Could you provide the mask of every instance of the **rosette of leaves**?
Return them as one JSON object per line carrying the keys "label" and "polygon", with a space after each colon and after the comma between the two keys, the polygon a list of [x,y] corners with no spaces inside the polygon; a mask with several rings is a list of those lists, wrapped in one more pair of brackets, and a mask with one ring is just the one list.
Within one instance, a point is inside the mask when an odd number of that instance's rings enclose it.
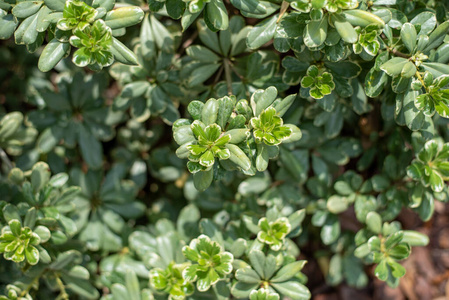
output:
{"label": "rosette of leaves", "polygon": [[101,142],[111,140],[115,134],[113,126],[122,120],[121,112],[113,112],[110,106],[105,105],[105,100],[102,96],[107,81],[103,74],[98,74],[85,76],[81,73],[77,73],[71,78],[65,75],[58,77],[58,92],[47,89],[38,89],[38,95],[45,104],[41,109],[30,112],[27,121],[42,132],[37,141],[37,148],[40,153],[48,153],[63,140],[63,145],[69,148],[79,147],[82,159],[92,168],[100,168],[103,163],[103,148]]}
{"label": "rosette of leaves", "polygon": [[[55,32],[55,39],[50,42],[48,52],[52,54],[55,54],[51,52],[63,52],[57,49],[62,47],[67,52],[64,56],[68,54],[70,47],[67,43],[68,40],[71,45],[79,49],[74,52],[72,61],[79,67],[83,67],[87,66],[93,70],[97,71],[112,64],[115,59],[123,63],[133,64],[137,64],[135,55],[129,49],[116,39],[113,35],[120,35],[122,30],[126,27],[134,25],[140,22],[143,17],[143,11],[137,7],[124,7],[105,13],[113,8],[115,2],[112,2],[112,8],[109,3],[105,4],[93,3],[96,8],[92,7],[81,1],[71,0],[66,2],[63,13],[63,18],[57,22]],[[58,61],[53,58],[48,58],[45,62],[46,48],[43,53],[44,58],[40,58],[40,68],[44,71],[51,69]],[[102,16],[105,20],[97,18]]]}
{"label": "rosette of leaves", "polygon": [[377,24],[371,24],[364,28],[356,27],[355,30],[358,36],[357,42],[353,44],[353,50],[355,54],[364,55],[365,53],[372,57],[376,56],[380,48],[380,43],[378,37],[381,32],[381,30]]}
{"label": "rosette of leaves", "polygon": [[170,125],[179,117],[179,113],[175,105],[177,101],[186,96],[186,90],[181,88],[178,69],[180,64],[179,60],[175,58],[175,48],[178,46],[176,37],[179,31],[170,31],[153,15],[148,15],[144,18],[140,32],[140,39],[134,48],[139,65],[137,66],[131,66],[117,63],[112,66],[110,73],[123,87],[120,95],[114,99],[114,108],[122,111],[129,108],[132,117],[139,122],[143,122],[152,116],[160,116],[164,122]]}
{"label": "rosette of leaves", "polygon": [[412,179],[422,182],[420,183],[426,187],[430,187],[435,192],[442,192],[444,185],[444,181],[449,180],[449,143],[445,143],[440,139],[434,139],[425,143],[424,147],[419,151],[415,159],[407,169],[407,173]]}
{"label": "rosette of leaves", "polygon": [[283,119],[276,115],[276,110],[274,107],[270,107],[261,112],[260,117],[255,117],[251,119],[251,125],[256,143],[260,144],[262,142],[269,146],[273,146],[281,144],[282,141],[288,138],[292,135],[292,129],[287,126],[283,126]]}
{"label": "rosette of leaves", "polygon": [[[7,205],[4,210],[5,218],[8,214],[10,219],[16,212],[25,210],[24,219],[25,224],[34,230],[34,225],[40,229],[36,231],[43,241],[50,240],[51,244],[58,245],[63,244],[73,237],[77,230],[75,223],[68,215],[75,208],[71,202],[80,190],[79,187],[71,186],[66,186],[68,179],[68,174],[61,173],[51,176],[49,167],[46,163],[38,162],[33,167],[28,179],[20,169],[16,168],[12,169],[8,177],[19,189],[19,193],[13,198],[13,202],[21,203],[20,209]],[[45,250],[38,248],[41,252]]]}
{"label": "rosette of leaves", "polygon": [[3,257],[7,260],[11,260],[17,263],[24,261],[24,260],[31,265],[36,265],[39,260],[39,250],[35,247],[41,243],[40,237],[28,227],[22,227],[21,222],[16,219],[9,221],[8,226],[2,228],[2,232],[0,236],[0,253],[3,253]]}
{"label": "rosette of leaves", "polygon": [[205,24],[203,20],[197,21],[197,26],[199,33],[199,37],[203,45],[194,45],[187,48],[186,53],[191,60],[183,59],[186,63],[182,68],[180,74],[182,78],[186,78],[185,85],[190,88],[199,88],[201,84],[209,82],[214,77],[214,90],[215,94],[220,97],[233,93],[239,99],[246,98],[253,87],[258,88],[264,88],[273,85],[280,89],[285,90],[286,87],[280,81],[277,72],[279,64],[279,57],[271,51],[260,51],[246,55],[248,48],[245,40],[251,27],[245,25],[244,19],[238,16],[233,16],[230,20],[230,26],[227,30],[216,33],[212,32]]}
{"label": "rosette of leaves", "polygon": [[28,293],[24,294],[23,295],[23,291],[18,287],[14,285],[10,284],[9,283],[6,287],[6,291],[5,295],[0,295],[0,300],[32,300],[32,298]]}
{"label": "rosette of leaves", "polygon": [[301,131],[296,125],[283,123],[282,117],[287,111],[293,103],[296,98],[296,94],[290,95],[282,99],[277,99],[278,93],[276,87],[270,87],[265,90],[256,90],[252,95],[250,101],[251,109],[246,100],[241,100],[237,105],[237,109],[243,112],[252,113],[253,117],[249,120],[256,146],[255,161],[255,166],[257,170],[261,172],[265,170],[268,166],[269,159],[275,158],[279,153],[279,145],[282,144],[295,142],[301,139],[302,135]]}
{"label": "rosette of leaves", "polygon": [[442,75],[437,78],[433,79],[433,75],[429,72],[425,72],[423,77],[423,81],[418,83],[418,85],[423,87],[426,92],[415,98],[415,106],[420,110],[424,112],[424,115],[431,117],[437,112],[440,116],[445,118],[449,118],[449,88],[447,87],[449,83],[449,75]]}
{"label": "rosette of leaves", "polygon": [[113,54],[109,50],[112,43],[112,32],[110,28],[106,26],[105,22],[102,20],[96,20],[92,25],[88,24],[84,24],[84,26],[77,26],[73,31],[74,35],[70,37],[70,44],[75,47],[80,48],[73,53],[73,60],[74,64],[80,67],[88,66],[92,69],[97,71],[112,64],[114,60]]}
{"label": "rosette of leaves", "polygon": [[258,220],[246,215],[242,218],[248,230],[257,235],[257,241],[268,246],[273,251],[279,251],[288,249],[290,245],[289,239],[299,236],[302,231],[301,224],[305,216],[305,210],[299,210],[292,213],[287,217],[282,215],[276,205],[265,213],[266,217],[263,217]]}
{"label": "rosette of leaves", "polygon": [[[29,52],[34,52],[42,45],[48,32],[50,40],[41,54],[38,65],[40,70],[45,72],[50,70],[65,57],[70,54],[70,48],[69,39],[77,29],[90,27],[90,25],[99,21],[95,27],[102,27],[97,25],[104,21],[108,32],[113,31],[112,35],[121,35],[126,27],[137,24],[143,19],[143,11],[138,7],[122,7],[114,9],[114,1],[103,3],[94,1],[89,5],[82,1],[72,0],[65,2],[50,0],[48,1],[27,1],[7,3],[2,1],[1,12],[2,17],[0,39],[8,39],[14,32],[16,44],[25,44]],[[112,36],[112,41],[108,44],[103,41],[101,55],[96,47],[89,47],[91,51],[87,53],[85,44],[80,50],[84,48],[83,54],[103,66],[106,60],[103,54],[108,53],[109,62],[114,59],[129,64],[136,64],[135,55],[124,45]],[[99,65],[91,63],[90,67],[98,69]],[[92,34],[91,37],[96,35],[98,41],[98,34]],[[7,13],[12,8],[12,14]],[[75,43],[78,48],[80,43]],[[78,57],[75,62],[79,63]],[[85,67],[86,64],[79,64]],[[86,44],[88,39],[84,39]]]}
{"label": "rosette of leaves", "polygon": [[[250,264],[241,268],[237,269],[235,276],[236,280],[232,287],[231,291],[232,295],[238,298],[247,298],[261,287],[269,291],[270,294],[275,294],[284,296],[294,300],[306,300],[311,298],[310,292],[301,280],[303,276],[301,271],[307,261],[295,261],[293,257],[289,256],[282,256],[277,258],[271,254],[266,255],[261,251],[257,249],[252,249],[248,254]],[[264,299],[271,299],[269,298],[261,298]]]}
{"label": "rosette of leaves", "polygon": [[[247,120],[242,116],[232,116],[236,100],[234,96],[229,97],[228,96],[218,99],[211,98],[205,103],[198,101],[192,101],[187,108],[195,120],[192,124],[188,119],[180,119],[175,122],[173,126],[173,135],[175,140],[180,146],[176,152],[179,158],[189,158],[188,166],[189,171],[193,173],[195,186],[199,190],[205,190],[211,183],[213,179],[213,166],[219,167],[215,163],[215,158],[218,158],[221,164],[225,160],[229,160],[235,165],[244,170],[248,170],[251,166],[251,161],[245,153],[238,145],[243,142],[248,138],[249,132],[245,124]],[[227,131],[222,132],[226,127]]]}
{"label": "rosette of leaves", "polygon": [[182,250],[184,255],[189,261],[193,262],[193,264],[185,268],[182,274],[183,278],[189,282],[196,282],[196,286],[198,291],[202,292],[206,291],[220,280],[224,280],[231,272],[233,268],[232,263],[234,258],[232,254],[223,250],[217,242],[213,241],[206,235],[201,235],[196,239],[192,240],[188,246],[184,246]]}
{"label": "rosette of leaves", "polygon": [[369,111],[366,97],[356,92],[363,87],[354,80],[360,73],[362,69],[358,63],[346,59],[348,51],[344,50],[341,55],[334,55],[335,51],[328,51],[325,55],[317,51],[311,51],[304,49],[303,51],[295,53],[295,56],[287,56],[283,59],[282,64],[285,69],[282,78],[284,83],[295,86],[301,83],[300,96],[304,98],[312,97],[320,101],[316,101],[325,111],[332,111],[337,107],[336,95],[345,98],[351,97],[351,102],[353,102],[353,108],[356,113],[361,114]]}
{"label": "rosette of leaves", "polygon": [[231,139],[231,135],[222,135],[222,131],[219,125],[213,124],[206,126],[196,119],[191,125],[191,128],[199,144],[193,144],[186,147],[190,152],[188,166],[189,171],[194,174],[200,171],[209,171],[214,164],[216,158],[223,160],[230,159],[230,150],[226,146]]}
{"label": "rosette of leaves", "polygon": [[180,300],[184,299],[188,296],[192,295],[195,290],[194,286],[192,283],[185,280],[182,275],[183,270],[190,264],[185,263],[183,264],[176,264],[173,262],[165,269],[155,268],[150,271],[150,285],[158,291],[162,291],[169,295],[168,299],[171,300],[180,299]]}
{"label": "rosette of leaves", "polygon": [[82,191],[73,202],[76,208],[72,214],[79,232],[79,239],[86,243],[86,247],[92,251],[100,251],[111,252],[120,250],[123,245],[122,234],[127,225],[124,219],[134,219],[144,214],[145,206],[136,199],[138,189],[134,182],[124,179],[127,169],[122,165],[114,165],[104,177],[103,171],[95,171],[89,170],[85,175],[79,168],[73,168],[70,173],[70,178],[71,182],[81,187]]}
{"label": "rosette of leaves", "polygon": [[65,4],[62,18],[58,20],[56,25],[58,29],[65,31],[72,30],[76,28],[82,28],[89,24],[94,23],[98,15],[98,11],[84,2],[76,0],[68,0]]}
{"label": "rosette of leaves", "polygon": [[267,218],[264,217],[259,220],[258,225],[261,230],[258,234],[257,237],[259,241],[266,244],[270,246],[273,251],[279,251],[283,244],[285,238],[290,231],[291,230],[291,226],[287,218],[285,217],[280,218],[272,222],[268,222]]}
{"label": "rosette of leaves", "polygon": [[[62,173],[51,176],[48,165],[45,163],[41,162],[36,164],[28,174],[29,180],[20,169],[15,168],[10,171],[8,178],[14,184],[16,192],[13,196],[11,202],[3,207],[1,217],[8,223],[14,222],[14,231],[11,227],[7,230],[10,234],[6,237],[10,243],[14,240],[15,250],[23,258],[25,257],[30,264],[36,264],[39,260],[46,264],[51,263],[54,247],[63,244],[76,233],[76,226],[72,219],[67,216],[74,208],[71,202],[79,190],[77,187],[63,187],[68,179],[67,174]],[[13,240],[11,234],[15,236]],[[18,259],[13,256],[13,260]]]}
{"label": "rosette of leaves", "polygon": [[376,263],[377,265],[374,271],[375,276],[381,280],[386,281],[389,286],[396,287],[399,283],[399,278],[403,277],[406,271],[404,267],[397,262],[404,259],[410,255],[411,250],[411,246],[424,246],[428,244],[428,237],[422,234],[414,231],[401,231],[399,223],[386,223],[382,224],[381,216],[374,212],[370,212],[367,217],[366,221],[369,234],[365,231],[360,231],[356,237],[356,242],[359,246],[355,249],[354,253],[356,257],[363,258],[369,263]]}
{"label": "rosette of leaves", "polygon": [[332,90],[335,88],[335,84],[333,81],[333,77],[330,73],[326,72],[320,71],[317,66],[313,65],[307,69],[307,74],[302,78],[301,83],[302,88],[309,88],[309,96],[315,99],[320,99],[327,95],[331,94]]}
{"label": "rosette of leaves", "polygon": [[[0,147],[1,151],[5,151],[7,154],[16,156],[21,154],[23,150],[23,147],[31,143],[35,140],[37,133],[36,129],[31,127],[25,126],[23,124],[23,114],[19,112],[13,112],[5,115],[0,119]],[[2,161],[5,159],[2,155]]]}

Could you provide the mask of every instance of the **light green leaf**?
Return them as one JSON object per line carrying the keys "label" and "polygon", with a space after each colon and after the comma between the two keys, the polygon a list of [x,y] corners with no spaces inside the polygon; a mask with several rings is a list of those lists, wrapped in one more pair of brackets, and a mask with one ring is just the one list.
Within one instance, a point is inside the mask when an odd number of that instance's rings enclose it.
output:
{"label": "light green leaf", "polygon": [[319,20],[313,20],[308,23],[305,28],[303,37],[305,45],[308,47],[313,48],[321,46],[323,44],[327,37],[328,22],[327,18],[323,18]]}
{"label": "light green leaf", "polygon": [[410,53],[413,53],[414,50],[416,45],[417,39],[417,33],[414,25],[410,23],[405,23],[402,27],[400,35],[402,41]]}
{"label": "light green leaf", "polygon": [[247,39],[247,44],[250,49],[257,49],[268,42],[273,38],[275,31],[276,27],[276,23],[278,16],[274,14],[272,17],[263,21],[259,23],[254,27],[251,30],[248,34]]}
{"label": "light green leaf", "polygon": [[144,13],[140,7],[134,6],[127,6],[125,7],[120,7],[113,10],[107,13],[104,19],[107,26],[108,26],[113,30],[127,27],[135,25],[141,22],[144,17]]}

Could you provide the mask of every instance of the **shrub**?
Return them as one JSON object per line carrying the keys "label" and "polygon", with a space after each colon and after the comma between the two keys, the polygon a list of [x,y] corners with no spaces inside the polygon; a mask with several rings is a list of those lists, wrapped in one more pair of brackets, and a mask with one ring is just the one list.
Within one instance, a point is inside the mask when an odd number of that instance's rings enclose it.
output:
{"label": "shrub", "polygon": [[[436,201],[448,202],[449,158],[449,9],[443,1],[369,0],[159,0],[137,1],[87,0],[0,1],[0,77],[0,156],[1,160],[0,185],[0,283],[4,289],[2,299],[99,299],[109,300],[180,299],[310,299],[311,295],[303,269],[320,249],[321,270],[328,285],[336,286],[343,282],[360,289],[377,278],[396,288],[407,270],[399,263],[409,256],[414,247],[428,245],[428,236],[403,226],[396,218],[404,210],[414,211],[424,222],[432,218]],[[348,219],[356,226],[344,225]],[[364,265],[374,265],[371,272]]]}

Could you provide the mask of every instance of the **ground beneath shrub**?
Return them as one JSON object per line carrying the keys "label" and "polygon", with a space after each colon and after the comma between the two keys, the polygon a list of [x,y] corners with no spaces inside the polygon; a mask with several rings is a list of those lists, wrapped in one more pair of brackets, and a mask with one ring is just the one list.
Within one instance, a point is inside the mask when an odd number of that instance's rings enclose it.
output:
{"label": "ground beneath shrub", "polygon": [[417,247],[413,248],[411,255],[403,264],[407,271],[405,277],[401,279],[400,286],[396,289],[392,289],[382,282],[372,277],[373,268],[367,269],[371,277],[368,287],[362,290],[358,290],[343,284],[337,287],[333,287],[323,284],[324,280],[322,275],[318,276],[321,272],[316,261],[312,259],[308,258],[309,262],[305,272],[308,276],[310,280],[308,285],[313,293],[312,300],[449,300],[449,204],[443,204],[436,201],[434,217],[429,222],[423,223],[418,218],[413,212],[409,211],[402,212],[399,218],[405,229],[412,229],[427,234],[431,240],[427,247]]}

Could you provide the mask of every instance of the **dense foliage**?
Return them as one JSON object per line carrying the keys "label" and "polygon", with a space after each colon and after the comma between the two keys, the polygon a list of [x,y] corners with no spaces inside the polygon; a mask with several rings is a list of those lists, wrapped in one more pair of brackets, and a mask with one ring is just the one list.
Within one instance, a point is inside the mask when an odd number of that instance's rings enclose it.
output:
{"label": "dense foliage", "polygon": [[193,299],[308,300],[311,296],[304,269],[308,260],[319,259],[321,272],[330,287],[345,283],[360,289],[373,280],[381,280],[395,288],[406,271],[400,262],[408,257],[415,246],[426,246],[429,237],[401,225],[396,219],[403,210],[413,210],[424,222],[432,218],[435,201],[448,202],[449,159],[449,7],[445,1],[423,0],[143,0],[0,0],[0,194],[0,299],[100,299],[106,300]]}

